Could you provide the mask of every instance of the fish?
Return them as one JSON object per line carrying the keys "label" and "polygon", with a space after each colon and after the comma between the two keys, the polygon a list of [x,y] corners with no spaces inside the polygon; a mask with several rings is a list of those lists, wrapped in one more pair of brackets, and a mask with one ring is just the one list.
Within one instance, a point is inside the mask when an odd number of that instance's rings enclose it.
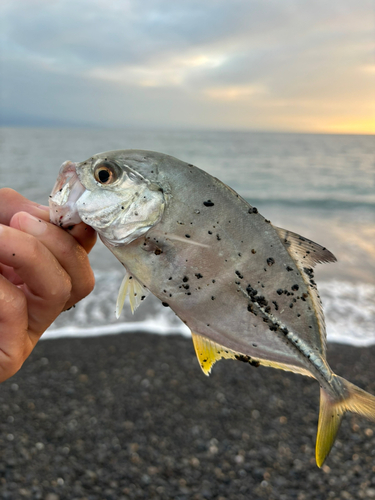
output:
{"label": "fish", "polygon": [[82,162],[65,162],[61,167],[49,200],[51,222],[64,228],[83,222],[95,229],[103,242],[127,270],[116,303],[116,316],[120,315],[124,300],[128,297],[133,312],[151,292],[190,328],[197,358],[204,374],[209,375],[214,364],[221,359],[234,359],[256,366],[272,367],[315,378],[320,383],[320,406],[316,444],[316,462],[319,467],[323,465],[333,445],[345,412],[354,412],[375,422],[375,397],[332,372],[326,358],[326,335],[323,309],[314,275],[315,264],[336,262],[336,258],[328,249],[294,232],[275,226],[230,187],[198,167],[162,153],[130,149],[99,153]]}

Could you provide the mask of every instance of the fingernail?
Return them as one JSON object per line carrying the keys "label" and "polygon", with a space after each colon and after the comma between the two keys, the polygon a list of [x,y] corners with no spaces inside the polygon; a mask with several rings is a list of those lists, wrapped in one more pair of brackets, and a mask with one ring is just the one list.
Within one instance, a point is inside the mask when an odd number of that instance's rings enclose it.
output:
{"label": "fingernail", "polygon": [[46,223],[40,219],[38,219],[31,215],[25,213],[20,222],[20,227],[22,231],[26,232],[31,235],[38,237],[42,235],[46,231],[47,227]]}

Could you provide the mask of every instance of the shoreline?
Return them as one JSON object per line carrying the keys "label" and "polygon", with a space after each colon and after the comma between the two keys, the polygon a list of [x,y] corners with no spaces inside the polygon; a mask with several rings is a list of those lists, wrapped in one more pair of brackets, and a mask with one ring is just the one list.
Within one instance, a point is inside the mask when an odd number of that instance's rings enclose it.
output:
{"label": "shoreline", "polygon": [[[211,377],[205,377],[198,365],[191,340],[179,335],[164,336],[145,333],[127,333],[83,338],[63,338],[40,342],[19,373],[0,386],[0,451],[0,492],[3,498],[30,498],[52,500],[75,499],[175,499],[180,500],[227,499],[310,500],[375,498],[375,425],[354,415],[346,415],[331,453],[322,469],[316,468],[314,452],[319,406],[319,385],[313,379],[264,367],[257,368],[225,359],[214,365]],[[374,365],[375,346],[365,348],[329,343],[327,357],[333,371],[375,395]]]}
{"label": "shoreline", "polygon": [[[161,302],[151,294],[133,316],[129,304],[125,304],[121,317],[117,321],[114,314],[115,300],[125,271],[121,270],[104,273],[97,271],[96,276],[97,283],[94,291],[87,297],[77,304],[75,308],[61,314],[47,332],[43,335],[42,339],[76,336],[85,337],[92,335],[98,335],[139,332],[165,334],[179,333],[190,339],[191,335],[188,327],[182,323],[170,309],[162,307]],[[367,347],[375,344],[375,286],[362,283],[352,284],[335,280],[326,282],[318,282],[318,289],[322,300],[325,317],[328,343],[332,342]]]}

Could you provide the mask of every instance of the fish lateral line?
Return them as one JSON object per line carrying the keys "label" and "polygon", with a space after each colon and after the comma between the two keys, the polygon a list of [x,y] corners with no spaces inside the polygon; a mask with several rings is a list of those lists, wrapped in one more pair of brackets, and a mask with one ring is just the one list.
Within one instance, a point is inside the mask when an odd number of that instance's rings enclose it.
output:
{"label": "fish lateral line", "polygon": [[[288,345],[299,352],[302,356],[305,363],[307,363],[312,367],[312,371],[316,373],[311,375],[323,383],[326,387],[332,379],[332,373],[327,366],[319,352],[314,352],[310,346],[296,333],[292,331],[283,323],[279,320],[271,313],[266,311],[265,308],[256,302],[255,298],[254,296],[251,301],[248,308],[251,312],[250,305],[255,307],[258,313],[260,313],[264,321],[269,323],[269,328],[270,330],[283,335],[288,341]],[[248,299],[250,298],[246,291],[239,284],[238,287],[241,291]]]}

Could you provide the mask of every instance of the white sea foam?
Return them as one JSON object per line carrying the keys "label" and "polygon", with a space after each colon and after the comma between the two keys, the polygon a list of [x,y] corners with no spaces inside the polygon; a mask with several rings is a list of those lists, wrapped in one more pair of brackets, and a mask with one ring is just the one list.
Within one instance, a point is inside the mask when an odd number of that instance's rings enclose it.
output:
{"label": "white sea foam", "polygon": [[111,334],[140,332],[147,333],[151,333],[163,335],[176,334],[180,334],[186,336],[190,336],[190,330],[185,324],[177,325],[171,325],[164,317],[159,317],[154,320],[150,320],[129,322],[119,322],[115,324],[86,327],[87,328],[81,327],[69,326],[55,329],[51,328],[43,335],[42,339],[52,339],[64,337],[84,337],[99,336]]}
{"label": "white sea foam", "polygon": [[[130,332],[147,332],[165,335],[174,333],[190,336],[189,330],[176,316],[170,309],[164,308],[155,297],[149,296],[133,316],[128,305],[126,305],[118,321],[115,317],[115,303],[122,276],[120,272],[112,271],[108,273],[96,272],[96,286],[94,292],[71,310],[62,314],[44,335],[45,339],[77,336],[81,337]],[[368,284],[356,284],[340,281],[328,281],[319,283],[319,289],[323,302],[326,320],[328,342],[344,343],[359,346],[375,345],[375,286]]]}
{"label": "white sea foam", "polygon": [[359,346],[367,346],[375,344],[375,286],[368,284],[353,284],[346,282],[334,281],[320,283],[319,288],[325,312],[328,341],[344,343]]}

